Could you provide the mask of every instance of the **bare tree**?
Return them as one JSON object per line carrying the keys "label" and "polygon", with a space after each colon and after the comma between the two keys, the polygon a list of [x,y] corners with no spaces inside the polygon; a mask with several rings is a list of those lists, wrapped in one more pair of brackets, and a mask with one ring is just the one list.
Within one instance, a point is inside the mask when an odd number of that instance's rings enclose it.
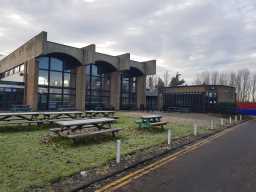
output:
{"label": "bare tree", "polygon": [[230,76],[229,81],[229,86],[235,87],[236,77],[236,73],[235,72],[231,72],[229,76]]}
{"label": "bare tree", "polygon": [[211,78],[211,84],[214,85],[218,84],[219,73],[220,72],[216,71],[214,72],[209,76],[211,76],[210,80]]}
{"label": "bare tree", "polygon": [[207,70],[205,73],[204,71],[201,75],[202,80],[203,84],[209,84],[210,82],[210,74]]}
{"label": "bare tree", "polygon": [[168,71],[167,70],[164,74],[164,85],[167,86],[168,86],[170,78],[170,75]]}
{"label": "bare tree", "polygon": [[228,74],[224,72],[223,72],[219,74],[219,77],[218,84],[223,85],[228,85]]}
{"label": "bare tree", "polygon": [[193,83],[194,85],[198,85],[202,84],[201,77],[199,73],[198,75],[197,73],[196,78]]}
{"label": "bare tree", "polygon": [[248,92],[249,94],[250,84],[250,73],[248,69],[243,69],[245,70],[241,70],[241,72],[240,72],[242,76],[240,77],[242,78],[241,85],[241,101],[245,102],[249,100],[249,96]]}
{"label": "bare tree", "polygon": [[256,102],[256,73],[254,73],[251,80],[251,85],[252,91],[251,92],[252,98],[252,102]]}

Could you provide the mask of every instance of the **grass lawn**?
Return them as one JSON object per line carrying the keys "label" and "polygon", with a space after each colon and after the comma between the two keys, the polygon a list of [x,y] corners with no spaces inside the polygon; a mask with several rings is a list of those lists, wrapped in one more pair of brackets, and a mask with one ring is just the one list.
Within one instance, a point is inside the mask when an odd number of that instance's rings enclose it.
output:
{"label": "grass lawn", "polygon": [[[45,138],[49,130],[45,129],[29,130],[9,131],[4,131],[0,129],[0,191],[7,192],[19,192],[32,186],[47,186],[51,182],[62,177],[71,175],[78,171],[97,166],[102,166],[107,162],[115,158],[115,143],[112,137],[107,137],[101,136],[89,139],[87,142],[75,145],[69,140],[62,139],[46,144],[42,143],[43,138]],[[157,131],[139,130],[134,122],[135,118],[125,116],[125,113],[117,113],[120,117],[117,124],[113,127],[123,128],[119,135],[122,141],[122,154],[126,154],[138,149],[149,147],[166,141],[166,131]],[[192,133],[192,125],[171,125],[172,132],[175,137],[183,136]]]}

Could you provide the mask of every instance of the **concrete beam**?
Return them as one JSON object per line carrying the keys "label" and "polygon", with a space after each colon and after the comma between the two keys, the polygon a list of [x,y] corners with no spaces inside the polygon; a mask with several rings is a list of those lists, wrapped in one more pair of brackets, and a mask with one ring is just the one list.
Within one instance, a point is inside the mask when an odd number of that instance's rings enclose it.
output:
{"label": "concrete beam", "polygon": [[143,62],[144,64],[144,73],[147,75],[152,75],[156,74],[156,60],[152,60]]}
{"label": "concrete beam", "polygon": [[77,67],[76,72],[77,76],[76,77],[76,109],[79,110],[84,111],[85,109],[85,104],[86,88],[86,77],[85,68],[82,64],[82,66]]}
{"label": "concrete beam", "polygon": [[111,91],[110,100],[111,106],[112,106],[116,109],[114,110],[119,110],[120,108],[120,95],[121,83],[120,72],[115,71],[117,72],[112,72],[111,75]]}
{"label": "concrete beam", "polygon": [[87,46],[83,48],[82,47],[83,53],[83,64],[85,65],[95,63],[95,58],[96,48],[95,44],[92,44]]}
{"label": "concrete beam", "polygon": [[26,105],[30,105],[33,111],[37,111],[38,91],[38,66],[35,58],[34,58],[26,62],[25,63],[25,71],[24,75],[25,83],[25,103]]}
{"label": "concrete beam", "polygon": [[137,99],[137,108],[140,109],[140,106],[143,105],[144,105],[144,109],[146,106],[146,76],[139,76],[138,78],[137,76],[136,83]]}
{"label": "concrete beam", "polygon": [[117,56],[119,59],[119,69],[120,71],[129,70],[130,66],[130,53],[127,53]]}
{"label": "concrete beam", "polygon": [[45,32],[41,32],[41,33],[37,35],[27,42],[10,54],[4,58],[0,61],[0,73],[5,71],[20,64],[24,63],[29,60],[34,58],[37,57],[43,53],[45,45],[45,43],[47,39],[47,33]]}

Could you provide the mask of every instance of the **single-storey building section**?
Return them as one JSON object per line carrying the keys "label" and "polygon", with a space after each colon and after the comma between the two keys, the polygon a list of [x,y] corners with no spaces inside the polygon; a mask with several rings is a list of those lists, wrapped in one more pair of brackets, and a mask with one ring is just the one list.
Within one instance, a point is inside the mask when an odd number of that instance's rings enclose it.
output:
{"label": "single-storey building section", "polygon": [[129,53],[117,56],[113,56],[97,52],[94,44],[82,48],[78,48],[47,41],[47,32],[42,32],[33,38],[0,61],[0,80],[6,82],[10,81],[18,83],[20,87],[23,81],[24,87],[24,95],[22,103],[31,106],[33,111],[40,110],[57,110],[58,108],[67,106],[76,108],[77,110],[94,109],[138,109],[146,105],[146,76],[156,74],[156,60],[141,62],[131,60]]}
{"label": "single-storey building section", "polygon": [[209,85],[203,84],[201,85],[184,86],[170,87],[165,87],[160,90],[159,94],[160,102],[159,100],[160,109],[167,111],[182,111],[203,112],[220,112],[227,113],[235,111],[236,97],[236,92],[235,88],[231,86],[219,85]]}

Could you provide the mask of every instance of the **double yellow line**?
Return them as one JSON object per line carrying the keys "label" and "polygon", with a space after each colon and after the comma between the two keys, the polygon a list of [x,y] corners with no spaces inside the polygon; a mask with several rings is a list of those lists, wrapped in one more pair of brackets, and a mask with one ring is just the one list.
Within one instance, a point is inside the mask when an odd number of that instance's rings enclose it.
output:
{"label": "double yellow line", "polygon": [[189,146],[184,149],[173,154],[153,163],[138,170],[129,174],[110,183],[95,191],[98,192],[107,192],[114,191],[126,185],[132,181],[137,179],[158,168],[176,159],[181,156],[193,151],[206,144],[224,135],[234,129],[227,129],[202,141],[198,142],[193,145]]}

